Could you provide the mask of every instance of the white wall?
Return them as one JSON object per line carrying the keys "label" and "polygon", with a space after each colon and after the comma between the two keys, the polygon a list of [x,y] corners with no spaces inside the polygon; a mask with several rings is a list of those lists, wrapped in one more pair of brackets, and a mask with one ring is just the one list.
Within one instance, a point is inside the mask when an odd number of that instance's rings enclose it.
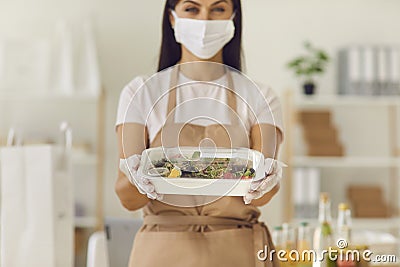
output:
{"label": "white wall", "polygon": [[[118,98],[121,88],[136,75],[155,71],[160,40],[160,16],[164,2],[159,0],[136,1],[84,0],[24,0],[0,0],[0,38],[14,36],[49,36],[53,31],[54,22],[62,17],[72,21],[75,27],[88,15],[94,22],[99,53],[103,84],[107,94],[106,129],[106,139],[107,163],[105,167],[105,178],[106,194],[105,201],[106,215],[128,215],[120,206],[114,192],[114,182],[116,178],[116,164],[117,160],[116,141],[113,126]],[[286,62],[301,51],[301,45],[304,40],[309,40],[324,48],[333,56],[339,47],[352,43],[400,43],[400,34],[398,30],[400,23],[400,1],[394,0],[341,0],[337,1],[331,0],[324,1],[316,0],[250,0],[243,1],[244,11],[244,45],[248,74],[255,80],[269,84],[279,92],[289,87],[297,87],[297,82],[284,67]],[[270,207],[265,209],[263,217],[273,224],[280,223],[283,208],[281,195],[275,199]],[[320,81],[320,92],[334,92],[336,84],[335,59],[329,68],[327,73]]]}
{"label": "white wall", "polygon": [[[376,44],[400,44],[400,36],[398,32],[400,3],[396,1],[356,0],[346,1],[342,0],[332,1],[304,0],[300,1],[288,0],[275,1],[269,0],[253,0],[244,2],[245,10],[245,47],[249,73],[256,79],[270,83],[275,88],[280,89],[295,85],[291,74],[283,67],[289,60],[302,51],[301,43],[305,40],[309,40],[316,45],[326,49],[331,56],[335,56],[337,49],[342,46],[355,43]],[[336,57],[331,64],[327,74],[320,82],[321,91],[330,92],[336,89]]]}

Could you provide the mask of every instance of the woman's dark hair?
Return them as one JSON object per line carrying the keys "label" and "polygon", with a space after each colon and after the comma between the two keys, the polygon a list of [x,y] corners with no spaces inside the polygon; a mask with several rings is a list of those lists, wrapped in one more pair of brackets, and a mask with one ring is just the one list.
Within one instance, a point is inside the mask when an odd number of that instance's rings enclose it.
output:
{"label": "woman's dark hair", "polygon": [[[174,31],[171,26],[169,18],[169,10],[174,10],[179,0],[166,0],[163,16],[162,27],[162,40],[158,68],[158,72],[176,64],[180,60],[181,54],[181,46],[175,41]],[[225,45],[223,49],[223,63],[231,67],[240,71],[242,70],[241,49],[242,27],[242,19],[241,4],[240,0],[232,0],[233,5],[235,12],[235,16],[233,20],[235,27],[235,32],[233,37],[230,42]]]}

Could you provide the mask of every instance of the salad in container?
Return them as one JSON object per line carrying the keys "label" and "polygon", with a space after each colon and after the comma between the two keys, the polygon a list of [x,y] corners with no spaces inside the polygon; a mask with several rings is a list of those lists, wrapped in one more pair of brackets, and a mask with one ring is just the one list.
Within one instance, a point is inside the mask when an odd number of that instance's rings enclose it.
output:
{"label": "salad in container", "polygon": [[144,150],[142,154],[141,161],[138,171],[138,174],[150,180],[155,187],[156,191],[162,194],[195,195],[236,196],[244,196],[249,189],[251,181],[265,178],[265,172],[270,166],[264,166],[264,157],[261,152],[245,148],[232,148],[234,149],[220,148],[178,147],[158,147]]}

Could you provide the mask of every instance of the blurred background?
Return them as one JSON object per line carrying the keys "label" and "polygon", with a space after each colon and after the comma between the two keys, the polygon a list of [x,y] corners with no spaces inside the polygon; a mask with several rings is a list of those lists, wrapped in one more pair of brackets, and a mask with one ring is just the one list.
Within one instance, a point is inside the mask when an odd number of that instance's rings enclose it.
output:
{"label": "blurred background", "polygon": [[[354,0],[350,1],[284,0],[243,0],[243,45],[245,60],[245,72],[252,80],[269,85],[281,96],[286,124],[285,142],[280,158],[288,164],[280,193],[272,202],[262,209],[262,219],[272,226],[308,220],[312,223],[317,217],[320,192],[329,191],[333,216],[337,216],[337,205],[343,201],[351,204],[355,224],[364,229],[386,230],[394,238],[399,238],[400,179],[399,175],[400,161],[400,34],[398,30],[400,23],[400,2],[396,0]],[[75,236],[78,241],[76,253],[83,261],[88,234],[101,227],[103,216],[122,217],[141,217],[140,212],[128,212],[120,204],[114,191],[117,174],[118,155],[114,125],[119,95],[123,87],[137,75],[150,75],[156,71],[161,35],[161,15],[165,1],[43,0],[0,0],[0,145],[4,146],[8,142],[27,144],[59,143],[65,141],[59,127],[63,121],[68,122],[73,137],[71,169],[74,184],[73,188]],[[309,52],[321,60],[321,52],[330,59],[313,69],[295,73],[303,62],[287,65]],[[302,85],[311,77],[314,84],[314,91],[307,91]]]}

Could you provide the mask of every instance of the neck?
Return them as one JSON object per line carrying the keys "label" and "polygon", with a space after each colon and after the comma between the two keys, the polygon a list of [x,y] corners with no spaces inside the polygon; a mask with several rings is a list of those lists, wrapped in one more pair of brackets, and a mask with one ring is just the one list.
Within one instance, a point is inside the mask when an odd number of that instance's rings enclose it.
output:
{"label": "neck", "polygon": [[[200,62],[200,64],[183,64],[180,69],[184,75],[192,79],[197,80],[204,81],[208,81],[217,79],[223,75],[225,71],[223,65],[222,49],[213,57],[209,59],[201,59],[192,54],[192,53],[183,46],[182,47],[182,55],[180,60],[177,64],[195,62]],[[218,62],[220,64],[214,64]]]}
{"label": "neck", "polygon": [[324,222],[328,222],[330,223],[332,219],[331,218],[330,207],[330,203],[329,201],[327,202],[321,202],[319,205],[319,221],[320,223]]}

